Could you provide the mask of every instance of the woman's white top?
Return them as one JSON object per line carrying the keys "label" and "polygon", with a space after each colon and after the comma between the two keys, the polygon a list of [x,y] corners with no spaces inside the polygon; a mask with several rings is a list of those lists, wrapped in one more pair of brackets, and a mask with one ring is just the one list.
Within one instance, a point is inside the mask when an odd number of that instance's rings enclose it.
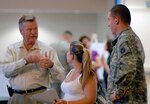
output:
{"label": "woman's white top", "polygon": [[[82,88],[82,86],[80,81],[81,73],[75,80],[67,82],[65,82],[65,79],[61,85],[61,88],[64,93],[64,98],[63,99],[68,101],[72,101],[81,99],[85,97],[84,92]],[[71,74],[73,70],[71,70],[68,74],[66,78]]]}

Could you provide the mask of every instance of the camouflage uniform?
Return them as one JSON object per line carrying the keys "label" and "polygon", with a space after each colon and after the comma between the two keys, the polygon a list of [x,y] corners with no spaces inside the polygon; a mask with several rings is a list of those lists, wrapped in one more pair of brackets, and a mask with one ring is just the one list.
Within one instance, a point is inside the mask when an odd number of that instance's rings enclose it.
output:
{"label": "camouflage uniform", "polygon": [[[111,71],[109,76],[108,79],[108,84],[107,103],[110,104],[147,104],[147,87],[144,72],[144,65],[143,67],[145,56],[144,52],[143,47],[140,40],[136,34],[132,31],[131,27],[128,27],[128,28],[121,32],[119,36],[113,41],[113,50],[111,55],[110,68]],[[111,101],[110,96],[112,91],[115,91],[117,96],[120,98],[117,101],[113,102]]]}

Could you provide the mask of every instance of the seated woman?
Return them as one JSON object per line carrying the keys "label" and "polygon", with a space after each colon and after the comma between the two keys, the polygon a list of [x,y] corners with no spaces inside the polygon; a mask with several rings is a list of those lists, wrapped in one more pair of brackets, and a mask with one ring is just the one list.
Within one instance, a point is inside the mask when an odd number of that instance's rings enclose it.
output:
{"label": "seated woman", "polygon": [[61,85],[61,88],[62,90],[65,94],[63,99],[58,99],[53,103],[56,104],[94,104],[96,100],[97,94],[97,81],[96,76],[94,70],[92,70],[92,65],[90,54],[88,50],[83,47],[82,43],[81,43],[77,41],[74,41],[70,44],[70,48],[68,52],[67,53],[67,60],[73,67],[73,68],[68,74],[66,77],[66,78]]}

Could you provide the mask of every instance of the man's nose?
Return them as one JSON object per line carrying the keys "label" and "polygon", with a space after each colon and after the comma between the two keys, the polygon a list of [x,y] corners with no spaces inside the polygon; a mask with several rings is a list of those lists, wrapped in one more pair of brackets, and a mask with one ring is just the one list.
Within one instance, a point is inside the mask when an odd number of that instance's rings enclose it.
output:
{"label": "man's nose", "polygon": [[32,28],[31,33],[34,35],[38,34],[37,33],[37,31],[33,29]]}

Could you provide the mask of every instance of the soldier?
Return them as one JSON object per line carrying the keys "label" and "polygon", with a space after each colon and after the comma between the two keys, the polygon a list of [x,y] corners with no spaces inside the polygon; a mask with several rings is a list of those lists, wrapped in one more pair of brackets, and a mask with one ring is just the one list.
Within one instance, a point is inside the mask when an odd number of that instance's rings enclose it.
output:
{"label": "soldier", "polygon": [[144,72],[144,62],[145,56],[142,44],[139,38],[134,32],[130,26],[131,18],[130,12],[128,8],[126,6],[122,5],[116,5],[109,11],[108,16],[108,25],[110,28],[115,37],[115,40],[111,43],[113,43],[113,50],[111,54],[110,67],[110,74],[108,78],[108,89],[107,98],[108,104],[146,104],[147,102],[147,87]]}

